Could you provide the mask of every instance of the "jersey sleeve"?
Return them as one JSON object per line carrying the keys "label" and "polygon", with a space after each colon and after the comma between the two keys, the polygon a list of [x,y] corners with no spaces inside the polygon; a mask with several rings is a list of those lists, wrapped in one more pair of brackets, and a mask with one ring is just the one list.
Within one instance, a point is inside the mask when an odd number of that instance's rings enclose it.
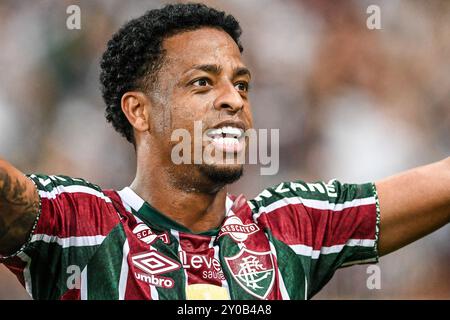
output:
{"label": "jersey sleeve", "polygon": [[263,225],[283,250],[295,253],[286,256],[294,257],[295,262],[305,274],[306,292],[307,297],[311,297],[321,289],[331,278],[338,268],[355,264],[374,263],[378,262],[378,245],[380,213],[376,188],[374,183],[356,184],[347,184],[334,180],[327,183],[322,182],[308,183],[301,181],[287,182],[265,190],[257,197],[250,201],[254,215],[259,224]]}
{"label": "jersey sleeve", "polygon": [[19,251],[8,257],[3,257],[0,261],[15,274],[31,296],[35,299],[63,299],[68,295],[73,298],[79,295],[80,279],[82,271],[110,231],[118,224],[119,218],[115,211],[110,199],[106,197],[99,187],[84,180],[65,176],[50,176],[33,174],[26,176],[33,181],[38,191],[40,199],[40,212],[29,238]]}

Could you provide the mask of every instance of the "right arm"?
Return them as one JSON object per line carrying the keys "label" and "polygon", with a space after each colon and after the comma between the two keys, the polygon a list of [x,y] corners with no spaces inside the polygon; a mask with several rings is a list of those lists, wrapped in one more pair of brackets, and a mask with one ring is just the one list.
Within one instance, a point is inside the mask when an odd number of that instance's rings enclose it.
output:
{"label": "right arm", "polygon": [[[73,267],[84,270],[104,241],[115,228],[121,230],[121,220],[110,200],[99,186],[90,183],[83,179],[59,175],[30,174],[26,176],[7,162],[0,159],[0,262],[15,274],[30,295],[35,299],[81,299],[80,287],[72,287],[74,278]],[[98,282],[90,281],[91,286]]]}
{"label": "right arm", "polygon": [[0,256],[7,256],[19,250],[21,246],[26,243],[39,211],[39,198],[37,190],[33,182],[18,170],[4,160],[0,159]]}

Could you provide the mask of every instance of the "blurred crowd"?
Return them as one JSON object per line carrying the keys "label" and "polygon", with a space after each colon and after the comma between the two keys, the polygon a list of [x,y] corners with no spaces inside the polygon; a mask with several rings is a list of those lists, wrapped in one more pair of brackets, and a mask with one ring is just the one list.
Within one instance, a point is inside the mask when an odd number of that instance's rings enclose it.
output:
{"label": "blurred crowd", "polygon": [[[450,1],[446,0],[333,0],[228,0],[204,2],[236,15],[243,29],[244,60],[254,74],[251,98],[256,128],[280,129],[280,170],[277,176],[261,176],[256,165],[248,166],[243,178],[230,191],[252,197],[264,188],[281,181],[299,179],[310,181],[336,179],[346,182],[374,181],[397,172],[450,156]],[[99,88],[99,60],[108,38],[126,21],[150,9],[159,7],[167,1],[77,0],[64,1],[2,0],[0,4],[0,156],[27,173],[61,174],[84,178],[105,188],[123,188],[133,180],[135,165],[134,149],[104,120],[104,107]],[[316,298],[327,299],[450,299],[450,229],[447,225],[432,235],[381,259],[381,289],[369,290],[366,285],[368,266],[358,266],[339,270],[333,279]],[[0,299],[27,299],[28,295],[11,274],[0,265]],[[369,30],[366,25],[367,7],[373,3],[381,8],[381,30]],[[66,29],[67,8],[71,3],[81,7],[81,30]]]}

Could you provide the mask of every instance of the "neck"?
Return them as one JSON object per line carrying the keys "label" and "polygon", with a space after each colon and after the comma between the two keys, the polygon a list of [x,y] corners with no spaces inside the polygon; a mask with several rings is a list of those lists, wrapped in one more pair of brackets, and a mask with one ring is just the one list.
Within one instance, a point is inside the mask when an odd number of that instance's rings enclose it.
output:
{"label": "neck", "polygon": [[202,232],[217,228],[223,221],[225,214],[225,204],[227,191],[225,186],[214,193],[209,194],[196,191],[184,190],[170,183],[172,180],[168,172],[159,167],[154,167],[154,170],[150,170],[143,172],[138,169],[135,179],[130,187],[135,192],[142,198],[163,214],[192,231],[196,233]]}

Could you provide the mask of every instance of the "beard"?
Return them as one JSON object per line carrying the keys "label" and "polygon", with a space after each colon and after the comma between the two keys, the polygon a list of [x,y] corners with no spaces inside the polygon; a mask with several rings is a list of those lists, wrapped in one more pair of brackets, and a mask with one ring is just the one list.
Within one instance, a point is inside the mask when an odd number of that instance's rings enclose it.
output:
{"label": "beard", "polygon": [[213,184],[221,186],[235,182],[241,178],[243,174],[243,165],[224,166],[214,165],[201,165],[199,168],[200,172],[206,176]]}
{"label": "beard", "polygon": [[234,182],[243,176],[243,165],[226,165],[226,166],[210,164],[190,165],[179,165],[169,168],[168,170],[170,182],[176,188],[189,193],[199,193],[212,194],[216,193],[226,185]]}

